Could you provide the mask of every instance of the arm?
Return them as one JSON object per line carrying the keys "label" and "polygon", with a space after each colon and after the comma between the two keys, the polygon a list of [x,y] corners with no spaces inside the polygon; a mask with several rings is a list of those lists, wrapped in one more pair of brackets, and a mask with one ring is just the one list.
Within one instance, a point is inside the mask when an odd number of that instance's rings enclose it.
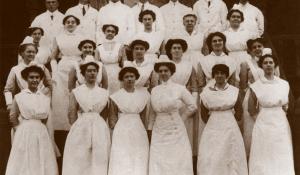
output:
{"label": "arm", "polygon": [[95,52],[95,53],[94,57],[96,61],[101,61],[100,54],[97,48],[94,52]]}
{"label": "arm", "polygon": [[223,2],[219,2],[222,3],[221,11],[220,12],[220,16],[222,25],[222,29],[223,31],[226,30],[228,22],[227,24],[227,18],[228,10],[226,4],[222,1]]}
{"label": "arm", "polygon": [[186,88],[183,88],[181,95],[181,99],[184,104],[185,104],[187,108],[188,109],[184,111],[182,115],[183,120],[188,118],[194,114],[197,109],[196,102],[194,98]]}
{"label": "arm", "polygon": [[60,52],[57,44],[56,37],[53,42],[53,49],[48,61],[47,62],[51,61],[50,62],[52,73],[53,74],[55,74],[57,71],[57,58]]}
{"label": "arm", "polygon": [[264,16],[262,12],[258,9],[257,16],[256,20],[257,20],[258,27],[258,31],[260,36],[263,35],[264,31]]}
{"label": "arm", "polygon": [[235,78],[236,74],[234,71],[232,74],[228,79],[228,83],[238,88],[240,88],[237,86],[239,86],[236,80],[236,76]]}
{"label": "arm", "polygon": [[241,90],[245,90],[248,86],[248,69],[249,71],[248,65],[245,61],[244,63],[241,63],[241,68],[239,78],[240,76],[240,82],[239,86]]}
{"label": "arm", "polygon": [[12,103],[11,108],[9,115],[9,119],[12,127],[15,128],[16,128],[19,123],[18,118],[18,117],[20,113],[16,100],[15,99]]}
{"label": "arm", "polygon": [[250,89],[250,93],[248,103],[248,111],[251,116],[255,119],[256,119],[256,116],[258,112],[257,98],[255,94],[252,89]]}
{"label": "arm", "polygon": [[118,112],[119,110],[117,106],[113,101],[114,100],[110,100],[109,110],[110,114],[108,120],[109,125],[112,130],[115,126],[118,120]]}
{"label": "arm", "polygon": [[72,91],[69,97],[69,103],[68,116],[69,122],[71,125],[77,120],[78,116],[77,114],[78,108],[79,107],[74,94]]}
{"label": "arm", "polygon": [[5,87],[4,88],[4,94],[7,107],[8,110],[12,109],[11,108],[11,107],[13,100],[13,95],[16,91],[17,87],[16,81],[16,77],[15,73],[12,68],[8,76]]}
{"label": "arm", "polygon": [[123,67],[125,59],[124,60],[125,49],[124,51],[124,46],[122,45],[119,50],[118,53],[118,57],[119,67]]}
{"label": "arm", "polygon": [[206,77],[202,69],[202,67],[200,63],[198,63],[198,70],[197,74],[198,80],[198,84],[199,94],[201,93],[203,89],[206,85]]}
{"label": "arm", "polygon": [[43,83],[45,87],[50,88],[48,89],[52,91],[52,87],[53,89],[52,84],[52,80],[51,75],[49,71],[46,67],[44,67],[44,71],[45,75]]}
{"label": "arm", "polygon": [[192,68],[192,72],[190,77],[186,86],[189,91],[193,94],[194,92],[197,93],[199,91],[198,86],[197,76],[196,72],[194,68]]}
{"label": "arm", "polygon": [[106,69],[105,68],[103,64],[102,69],[102,78],[101,83],[102,87],[101,85],[102,88],[107,89],[108,87],[108,78]]}
{"label": "arm", "polygon": [[150,93],[152,89],[159,84],[159,75],[153,70],[150,76],[150,81],[149,88],[148,89]]}
{"label": "arm", "polygon": [[141,119],[146,129],[147,129],[147,117],[146,119],[147,115],[147,105],[146,105],[142,112],[140,114]]}
{"label": "arm", "polygon": [[235,113],[235,117],[237,121],[240,121],[242,117],[243,111],[242,105],[243,101],[243,94],[239,93],[236,103],[234,107]]}

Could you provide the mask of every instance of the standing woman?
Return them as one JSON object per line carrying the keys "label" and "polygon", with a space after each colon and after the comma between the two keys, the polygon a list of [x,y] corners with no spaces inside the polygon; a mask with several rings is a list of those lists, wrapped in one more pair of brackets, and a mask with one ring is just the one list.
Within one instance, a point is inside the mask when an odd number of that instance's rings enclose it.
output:
{"label": "standing woman", "polygon": [[[176,174],[185,175],[193,175],[192,151],[184,121],[194,114],[197,108],[194,99],[187,89],[183,86],[175,83],[171,80],[171,76],[175,73],[176,67],[174,63],[168,59],[160,58],[158,62],[154,64],[154,69],[159,75],[162,84],[153,88],[151,92],[151,105],[155,114],[150,122],[150,127],[152,130],[152,136],[150,150],[149,175],[172,175]],[[182,105],[186,106],[186,109],[184,113],[180,114],[179,110]]]}
{"label": "standing woman", "polygon": [[105,35],[105,39],[103,43],[98,47],[97,46],[96,58],[99,57],[99,59],[103,64],[107,72],[108,82],[108,89],[110,94],[114,93],[115,92],[120,89],[120,84],[118,80],[118,74],[121,68],[120,66],[122,65],[124,53],[123,45],[115,40],[115,36],[118,34],[119,30],[118,26],[117,26],[110,24],[107,24],[103,25],[102,30]]}
{"label": "standing woman", "polygon": [[97,75],[99,70],[99,66],[97,62],[93,60],[86,60],[80,67],[81,72],[85,79],[85,83],[74,89],[73,90],[70,96],[69,115],[69,121],[72,126],[68,135],[64,151],[63,168],[62,175],[107,175],[110,147],[110,132],[105,120],[108,115],[108,106],[109,94],[107,90],[100,88],[97,84]]}
{"label": "standing woman", "polygon": [[[52,104],[54,124],[54,130],[63,130],[65,131],[70,129],[70,125],[68,121],[68,109],[64,106],[69,104],[69,91],[68,89],[69,73],[74,66],[81,60],[80,56],[81,52],[78,48],[79,43],[83,40],[81,34],[76,31],[77,27],[80,23],[79,19],[71,15],[67,15],[63,20],[64,27],[64,31],[55,38],[53,47],[53,51],[51,57],[51,62],[50,62],[52,70],[52,76],[56,84],[54,85],[52,97]],[[57,59],[58,59],[61,54],[61,59],[57,64]]]}
{"label": "standing woman", "polygon": [[206,42],[210,54],[206,56],[202,59],[200,59],[199,70],[199,83],[201,88],[209,84],[213,84],[216,82],[215,81],[212,76],[212,67],[217,64],[224,64],[228,66],[229,70],[228,83],[235,86],[239,86],[236,82],[236,77],[235,72],[237,67],[234,58],[228,56],[228,53],[226,47],[226,37],[223,33],[219,32],[215,32],[210,34],[209,34],[206,40]]}
{"label": "standing woman", "polygon": [[40,92],[38,87],[40,82],[44,76],[44,71],[39,66],[30,66],[21,71],[21,76],[28,84],[28,88],[26,88],[16,95],[10,112],[10,122],[16,131],[6,170],[6,175],[22,175],[26,174],[35,175],[58,175],[58,171],[55,154],[47,129],[45,125],[50,111],[50,99],[41,92]]}
{"label": "standing woman", "polygon": [[126,61],[124,62],[124,66],[130,65],[131,66],[135,67],[138,71],[140,75],[138,79],[135,81],[136,87],[147,87],[149,91],[158,84],[158,77],[153,68],[154,67],[152,62],[146,60],[145,55],[146,51],[150,48],[148,42],[141,40],[135,40],[129,45],[132,55],[127,59],[132,61]]}
{"label": "standing woman", "polygon": [[[169,59],[173,61],[174,62],[176,67],[176,71],[171,77],[172,81],[175,83],[185,86],[189,91],[192,95],[195,102],[197,102],[198,96],[198,85],[196,72],[191,61],[185,60],[184,61],[183,55],[185,51],[186,51],[188,47],[186,41],[182,39],[169,39],[166,44],[165,47],[166,53]],[[189,118],[185,120],[184,121],[188,134],[190,142],[192,146],[193,154],[195,156],[194,160],[195,162],[197,154],[198,132],[198,116],[194,116]],[[180,110],[186,110],[185,106]]]}
{"label": "standing woman", "polygon": [[152,62],[152,64],[154,64],[160,54],[160,50],[163,40],[164,37],[162,31],[155,31],[153,24],[154,23],[156,19],[156,15],[153,11],[149,10],[143,10],[139,15],[139,20],[144,26],[144,30],[137,33],[134,37],[134,39],[138,39],[146,41],[149,43],[149,48],[146,53],[145,56],[146,60]]}
{"label": "standing woman", "polygon": [[110,117],[109,119],[110,127],[113,128],[112,143],[108,175],[148,175],[149,144],[147,133],[145,127],[146,111],[146,107],[150,100],[150,94],[145,87],[137,88],[135,86],[135,82],[140,76],[137,69],[133,67],[123,67],[119,73],[119,79],[123,84],[123,88],[122,88],[110,96],[111,101],[110,108]]}
{"label": "standing woman", "polygon": [[202,134],[199,146],[198,156],[197,171],[198,175],[216,175],[220,174],[225,175],[231,175],[235,174],[240,175],[248,175],[247,162],[243,139],[237,121],[241,120],[242,110],[242,98],[239,94],[239,89],[227,83],[226,80],[229,75],[229,67],[224,64],[216,64],[212,69],[212,75],[215,80],[215,83],[208,86],[203,90],[200,96],[201,100],[201,116],[206,125]]}
{"label": "standing woman", "polygon": [[283,174],[288,175],[295,175],[294,169],[293,152],[290,127],[286,115],[288,107],[288,102],[289,86],[288,82],[274,75],[275,67],[277,65],[277,61],[275,57],[271,55],[265,55],[260,58],[258,64],[264,71],[264,77],[263,77],[254,83],[250,85],[251,91],[249,99],[249,114],[254,117],[255,122],[252,135],[252,141],[249,162],[249,175],[258,175],[262,174],[267,175],[279,175]]}
{"label": "standing woman", "polygon": [[[96,60],[95,56],[96,44],[94,41],[90,40],[84,40],[79,43],[78,48],[81,52],[81,63],[89,61],[94,61],[98,63],[99,68],[96,81],[96,84],[100,87],[107,89],[108,85],[108,80],[106,71],[102,63],[101,62]],[[85,83],[85,79],[80,72],[80,63],[79,63],[76,65],[77,66],[72,68],[69,74],[69,89],[70,91],[76,87],[76,85],[80,85]]]}

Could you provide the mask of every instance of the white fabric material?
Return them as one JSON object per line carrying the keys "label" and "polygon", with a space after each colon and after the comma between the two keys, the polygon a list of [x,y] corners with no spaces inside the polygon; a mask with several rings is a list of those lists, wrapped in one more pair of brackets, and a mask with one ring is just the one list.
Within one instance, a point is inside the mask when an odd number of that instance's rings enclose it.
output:
{"label": "white fabric material", "polygon": [[178,1],[175,2],[169,1],[170,2],[166,4],[161,7],[160,6],[160,10],[164,19],[164,22],[166,27],[165,31],[165,35],[168,36],[180,30],[180,31],[184,31],[183,18],[186,14],[192,13],[192,9],[184,5]]}
{"label": "white fabric material", "polygon": [[106,24],[113,24],[119,27],[119,32],[117,36],[116,37],[116,41],[120,42],[123,44],[125,43],[134,35],[135,31],[135,27],[134,16],[131,9],[127,6],[123,4],[119,1],[115,3],[111,1],[109,1],[109,3],[100,9],[97,19],[97,31],[96,35],[97,39],[97,44],[102,44],[104,41],[105,37],[103,32],[102,31],[102,26]]}
{"label": "white fabric material", "polygon": [[243,23],[242,24],[243,27],[249,31],[252,31],[254,35],[256,35],[261,36],[264,32],[264,18],[263,14],[259,9],[248,2],[244,5],[240,3],[234,5],[232,9],[237,9],[243,12],[244,18],[245,19]]}
{"label": "white fabric material", "polygon": [[81,59],[80,55],[81,53],[78,48],[79,43],[83,40],[81,35],[75,31],[75,33],[70,33],[66,31],[60,35],[56,37],[57,44],[60,51],[62,55],[62,58],[58,64],[57,68],[57,72],[53,72],[53,78],[56,83],[53,87],[52,102],[54,129],[57,130],[70,130],[70,125],[68,121],[68,110],[65,106],[69,104],[69,91],[68,87],[69,73],[72,68],[76,66]]}
{"label": "white fabric material", "polygon": [[145,61],[141,64],[139,65],[135,62],[137,61],[130,62],[132,61],[125,61],[124,63],[124,67],[129,66],[134,66],[138,71],[140,75],[139,79],[137,79],[135,83],[136,87],[145,87],[145,86],[147,82],[151,77],[151,73],[154,71],[154,67],[153,64]]}
{"label": "white fabric material", "polygon": [[96,40],[96,32],[97,32],[96,28],[96,24],[98,13],[98,11],[92,7],[91,6],[87,7],[85,5],[86,14],[83,16],[82,10],[83,12],[83,5],[81,4],[77,4],[79,5],[70,8],[66,11],[65,15],[72,15],[76,17],[80,20],[80,24],[78,27],[78,29],[85,39],[90,39],[94,41]]}
{"label": "white fabric material", "polygon": [[122,46],[120,43],[112,42],[114,43],[105,43],[96,48],[100,54],[100,57],[101,61],[103,64],[107,73],[108,81],[108,89],[110,94],[112,94],[118,90],[120,89],[120,83],[118,79],[118,74],[121,69],[119,66],[119,51]]}
{"label": "white fabric material", "polygon": [[50,99],[46,96],[41,93],[42,92],[33,93],[27,89],[25,89],[20,93],[15,96],[15,97],[20,113],[20,117],[23,118],[18,126],[15,134],[11,151],[6,170],[6,175],[58,175],[58,169],[55,154],[51,140],[46,127],[40,120],[48,117],[50,110]]}
{"label": "white fabric material", "polygon": [[110,131],[106,123],[103,118],[99,115],[106,106],[107,106],[109,98],[108,91],[97,86],[93,88],[89,88],[84,84],[72,90],[78,103],[82,111],[78,111],[78,118],[71,128],[67,138],[64,150],[63,169],[62,175],[81,175],[85,174],[90,175],[107,175],[110,150]]}
{"label": "white fabric material", "polygon": [[194,13],[197,15],[198,19],[199,30],[201,31],[207,36],[209,33],[218,31],[221,32],[225,30],[227,23],[226,17],[228,12],[228,10],[226,4],[222,1],[224,0],[210,0],[210,5],[208,8],[208,1],[206,0],[199,0],[194,4],[193,9]]}
{"label": "white fabric material", "polygon": [[290,127],[286,115],[281,106],[288,104],[289,85],[288,82],[277,77],[274,77],[274,80],[260,79],[262,80],[257,81],[250,86],[257,98],[260,110],[254,125],[252,136],[252,141],[249,162],[249,175],[279,175],[283,174],[288,175],[295,175],[294,169],[293,152]]}
{"label": "white fabric material", "polygon": [[176,70],[174,74],[173,74],[171,78],[174,83],[177,83],[181,85],[186,86],[190,78],[192,73],[193,67],[191,63],[187,61],[182,60],[178,63],[175,62]]}
{"label": "white fabric material", "polygon": [[199,147],[197,168],[198,172],[197,171],[198,175],[215,175],[219,174],[226,175],[248,175],[247,162],[245,151],[244,144],[240,130],[233,114],[233,108],[237,100],[238,96],[238,89],[232,86],[227,84],[224,90],[217,90],[210,87],[205,88],[200,96],[202,104],[210,111],[209,119],[206,125],[202,134],[200,143]]}
{"label": "white fabric material", "polygon": [[[147,1],[147,2],[144,3],[144,9],[142,10],[150,10],[154,12],[156,16],[156,20],[154,22],[152,27],[154,31],[159,31],[163,33],[164,33],[165,29],[165,26],[163,17],[161,12],[159,8],[156,6],[152,4]],[[144,25],[140,22],[139,21],[139,15],[141,11],[142,7],[142,3],[140,2],[139,1],[136,5],[131,8],[134,16],[134,20],[135,24],[136,32],[143,31],[144,29]]]}
{"label": "white fabric material", "polygon": [[184,86],[174,83],[170,80],[152,89],[151,96],[151,103],[152,107],[155,112],[156,116],[152,132],[152,137],[150,149],[149,175],[193,175],[192,151],[185,126],[183,121],[180,115],[179,110],[183,103],[187,106],[187,110],[191,111],[195,111],[196,105],[191,94],[187,90]]}
{"label": "white fabric material", "polygon": [[112,143],[110,163],[109,170],[109,175],[147,175],[148,173],[149,146],[149,142],[145,128],[140,117],[140,113],[144,110],[150,99],[150,95],[146,88],[136,88],[133,93],[127,93],[123,88],[118,91],[109,97],[113,100],[113,101],[118,107],[119,111],[117,124],[115,125],[112,138]]}
{"label": "white fabric material", "polygon": [[[47,38],[53,43],[54,38],[62,32],[63,32],[64,27],[63,26],[63,18],[65,17],[64,14],[63,14],[57,10],[52,13],[49,11],[47,11],[41,14],[36,17],[35,18],[31,24],[31,27],[41,27],[44,31],[45,37]],[[51,20],[51,15],[53,16],[53,20]],[[52,43],[50,46],[52,47]]]}

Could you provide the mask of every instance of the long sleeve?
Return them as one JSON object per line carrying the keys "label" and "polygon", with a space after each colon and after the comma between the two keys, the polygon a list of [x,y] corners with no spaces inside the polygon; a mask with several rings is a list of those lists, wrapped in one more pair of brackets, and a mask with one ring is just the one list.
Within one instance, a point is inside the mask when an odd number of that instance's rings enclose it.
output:
{"label": "long sleeve", "polygon": [[191,75],[186,86],[188,90],[192,93],[194,92],[198,92],[199,90],[198,91],[198,86],[197,75],[195,70],[193,67]]}
{"label": "long sleeve", "polygon": [[136,27],[135,22],[134,14],[131,10],[128,15],[127,22],[127,36],[125,41],[127,41],[133,37],[136,32],[135,25]]}
{"label": "long sleeve", "polygon": [[147,130],[152,130],[156,119],[156,114],[154,110],[153,109],[152,105],[149,105],[149,114],[147,122],[148,122],[148,124],[147,128],[148,126]]}
{"label": "long sleeve", "polygon": [[68,115],[69,123],[72,124],[76,121],[78,117],[77,113],[78,109],[78,104],[75,97],[74,93],[72,92],[70,95],[69,100],[69,104]]}
{"label": "long sleeve", "polygon": [[226,4],[222,1],[223,2],[219,2],[222,3],[221,12],[220,10],[220,15],[222,27],[223,32],[225,30],[226,30],[228,22],[227,24],[227,18],[228,10]]}
{"label": "long sleeve", "polygon": [[107,104],[103,110],[102,110],[100,114],[104,119],[106,121],[108,119],[109,115],[109,103],[107,103]]}
{"label": "long sleeve", "polygon": [[101,87],[105,89],[109,88],[108,87],[108,77],[107,72],[104,66],[102,66],[102,74]]}
{"label": "long sleeve", "polygon": [[76,75],[76,70],[73,68],[72,68],[69,73],[68,76],[68,88],[70,92],[76,87],[76,78],[77,80]]}
{"label": "long sleeve", "polygon": [[193,114],[197,109],[196,103],[193,96],[191,94],[187,89],[183,88],[182,90],[181,97],[182,102],[186,105],[187,109],[183,114],[182,113],[183,118],[187,118]]}
{"label": "long sleeve", "polygon": [[118,120],[118,110],[119,112],[117,105],[112,101],[114,100],[110,100],[109,111],[109,115],[110,113],[108,120],[109,125],[112,130],[115,126]]}
{"label": "long sleeve", "polygon": [[148,109],[148,105],[146,105],[142,112],[140,114],[141,119],[146,129],[147,129],[147,117]]}
{"label": "long sleeve", "polygon": [[240,89],[245,90],[248,86],[248,76],[249,68],[247,63],[241,63],[241,64],[240,68],[241,67],[239,76],[240,80],[239,85]]}
{"label": "long sleeve", "polygon": [[257,18],[256,18],[258,26],[258,31],[260,36],[262,36],[264,32],[264,17],[263,13],[259,10],[257,10]]}
{"label": "long sleeve", "polygon": [[10,122],[12,125],[12,127],[15,127],[19,124],[18,117],[20,113],[16,100],[15,99],[12,103],[12,107],[9,114],[9,118]]}
{"label": "long sleeve", "polygon": [[198,80],[196,81],[198,81],[198,85],[199,93],[201,93],[203,89],[206,85],[206,77],[202,69],[202,67],[200,63],[198,63],[198,67],[197,76]]}
{"label": "long sleeve", "polygon": [[201,114],[201,118],[204,123],[208,123],[207,122],[209,118],[209,111],[204,105],[201,101],[200,104],[200,108]]}
{"label": "long sleeve", "polygon": [[12,104],[13,94],[15,94],[17,89],[16,79],[16,75],[13,69],[12,68],[8,76],[5,87],[4,88],[4,93],[6,104],[7,105],[8,105]]}
{"label": "long sleeve", "polygon": [[51,75],[48,69],[45,67],[44,70],[45,75],[43,83],[45,87],[50,88],[48,89],[52,90],[52,80]]}
{"label": "long sleeve", "polygon": [[159,75],[153,70],[150,76],[150,83],[148,88],[149,90],[150,93],[152,89],[159,84]]}
{"label": "long sleeve", "polygon": [[248,103],[248,110],[249,114],[253,117],[255,117],[255,116],[258,112],[257,98],[255,94],[252,89],[250,89],[250,93]]}

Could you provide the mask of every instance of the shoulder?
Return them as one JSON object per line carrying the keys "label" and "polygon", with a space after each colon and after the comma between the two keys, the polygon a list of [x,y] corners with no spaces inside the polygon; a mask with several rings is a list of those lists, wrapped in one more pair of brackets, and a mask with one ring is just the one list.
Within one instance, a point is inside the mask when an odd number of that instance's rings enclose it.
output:
{"label": "shoulder", "polygon": [[112,94],[111,93],[110,97],[112,100],[116,100],[123,92],[124,91],[122,87],[121,89],[120,89]]}
{"label": "shoulder", "polygon": [[279,82],[283,85],[287,87],[289,87],[289,85],[288,81],[285,80],[281,78],[277,77],[275,78],[278,79]]}

